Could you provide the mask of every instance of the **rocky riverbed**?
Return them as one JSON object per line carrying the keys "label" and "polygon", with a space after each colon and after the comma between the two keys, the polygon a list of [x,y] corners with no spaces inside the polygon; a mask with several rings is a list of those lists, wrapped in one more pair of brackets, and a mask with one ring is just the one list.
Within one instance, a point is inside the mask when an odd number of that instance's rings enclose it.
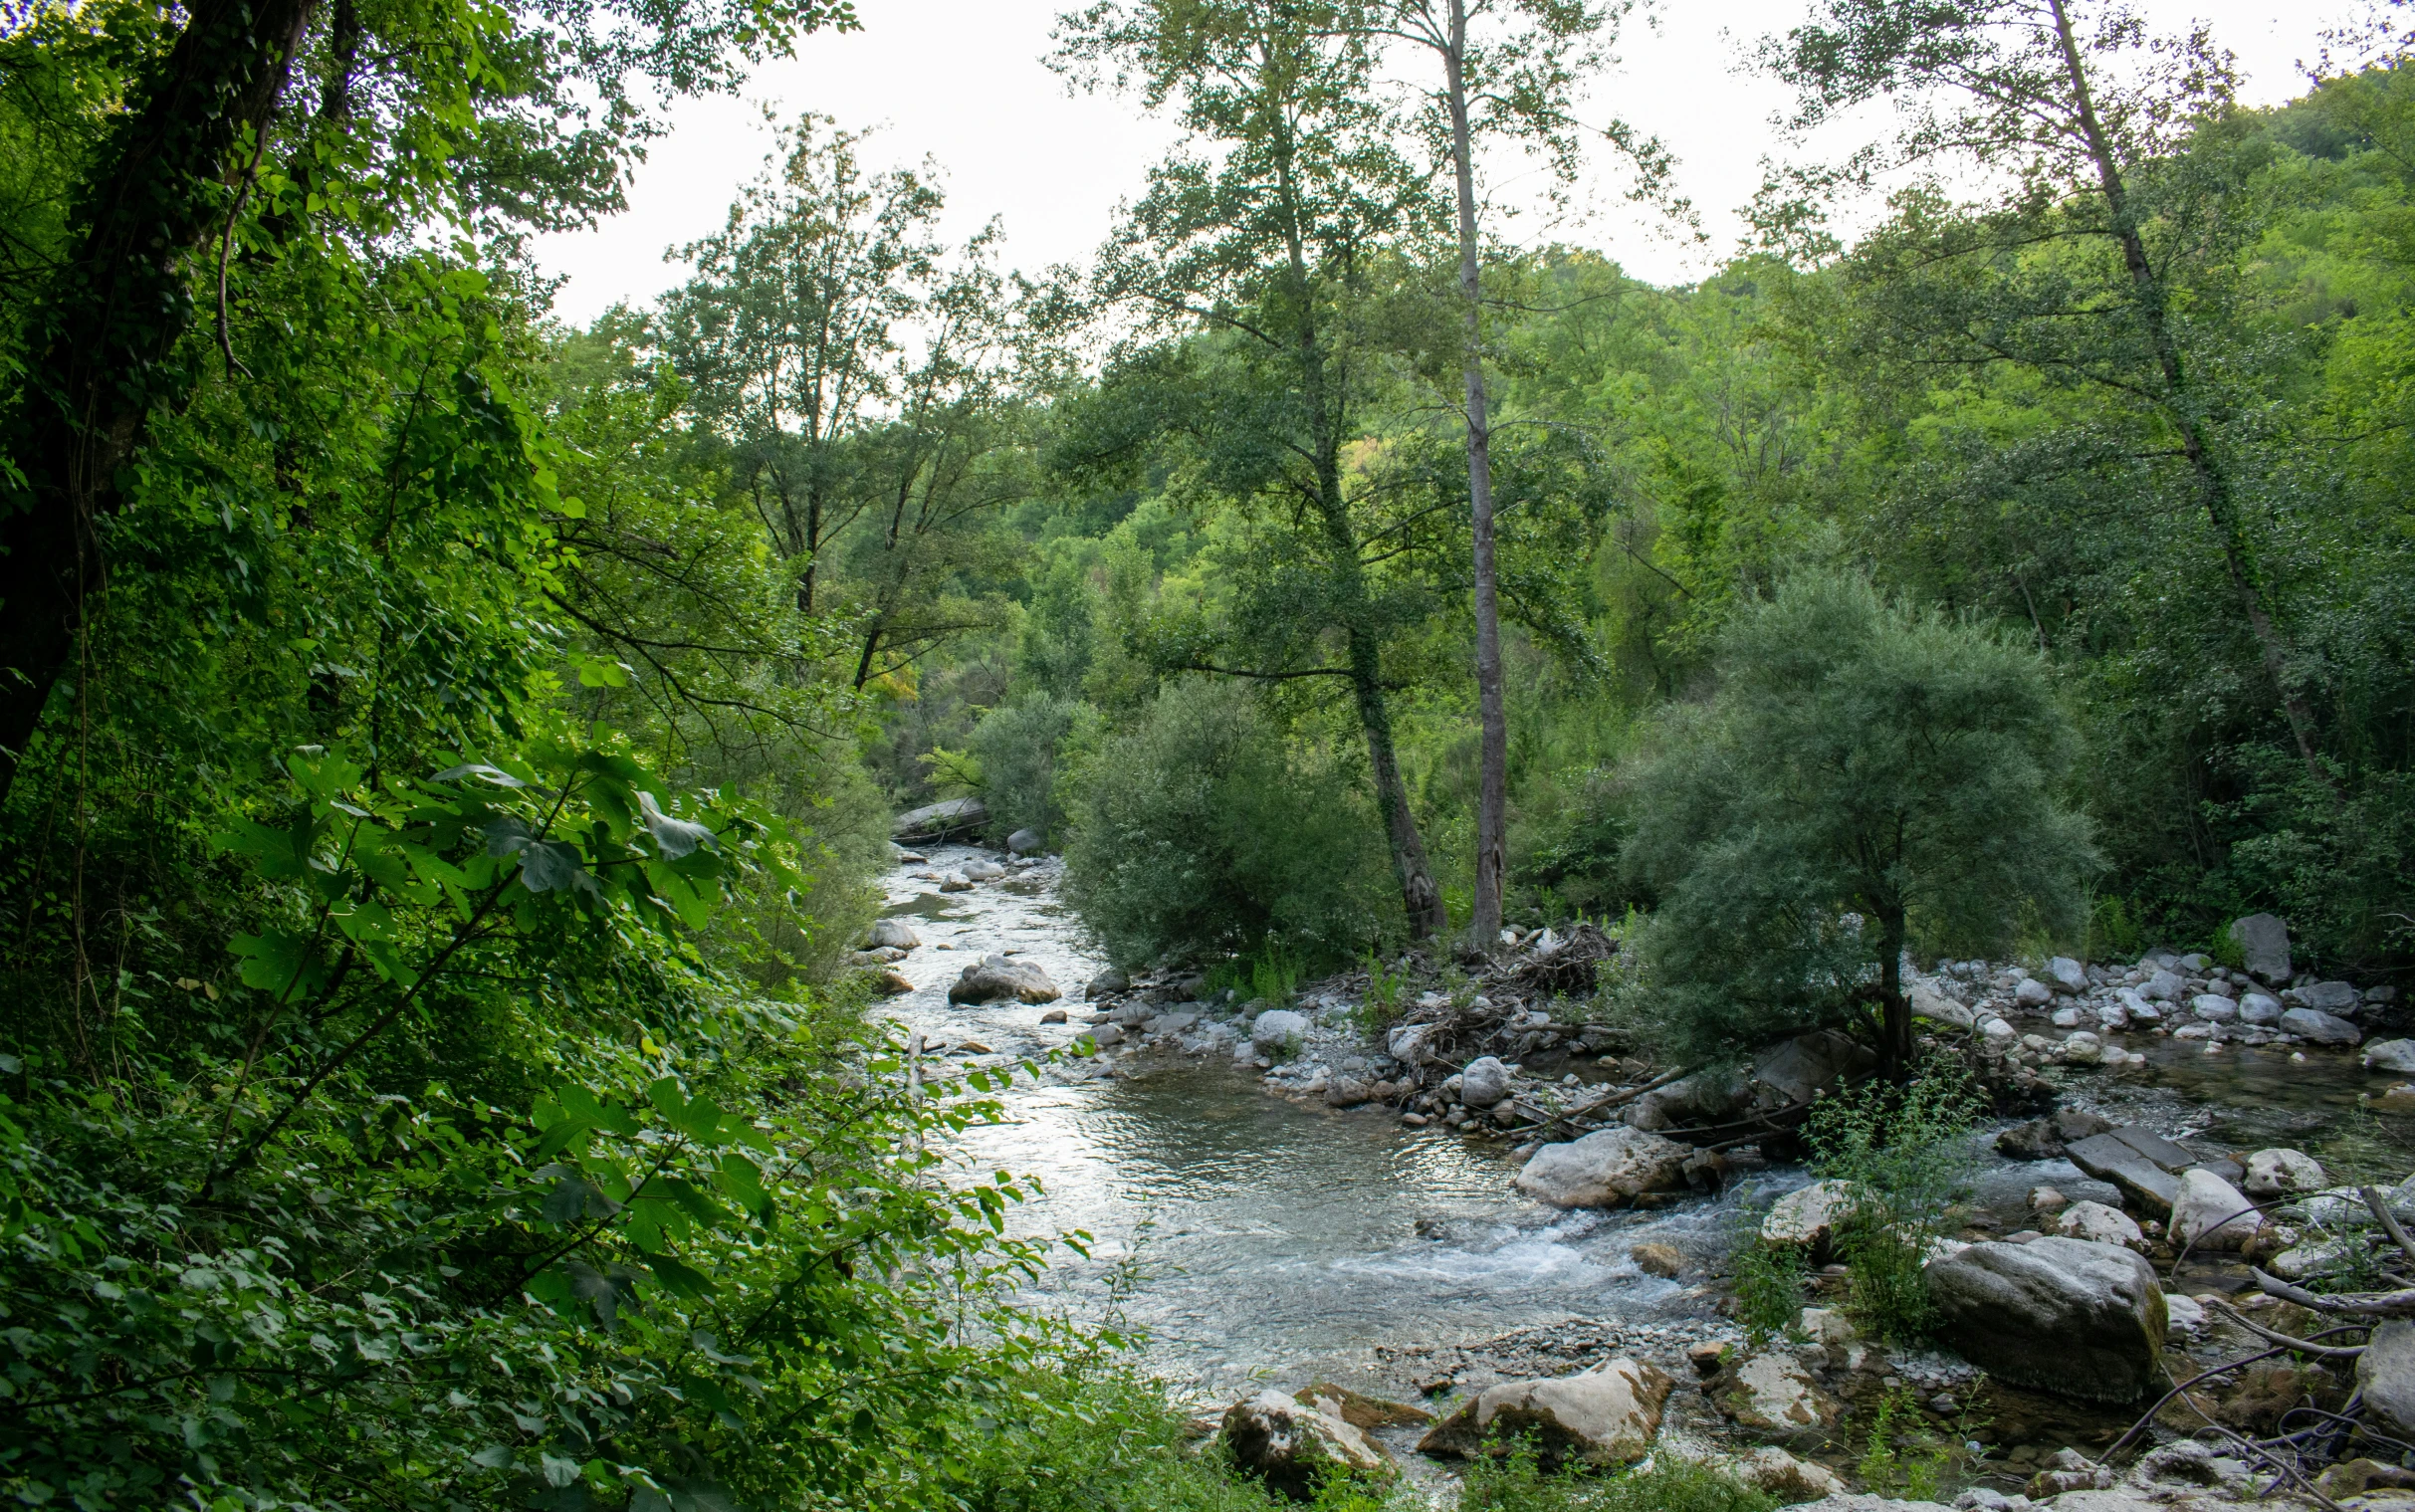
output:
{"label": "rocky riverbed", "polygon": [[[1766,1449],[1760,1472],[1794,1501],[1858,1481],[1856,1424],[1890,1400],[1946,1441],[1982,1444],[1970,1473],[2002,1493],[2221,1498],[2243,1484],[2227,1464],[2057,1470],[2054,1455],[2101,1453],[2139,1408],[1989,1381],[1951,1355],[1894,1352],[1851,1335],[1839,1276],[1817,1275],[1801,1337],[1754,1353],[1729,1315],[1725,1255],[1767,1208],[1806,1184],[1782,1130],[1705,1155],[1681,1137],[1780,1116],[1796,1092],[1854,1071],[1849,1046],[1797,1046],[1738,1085],[1671,1080],[1599,1027],[1570,1022],[1555,987],[1607,960],[1607,943],[1542,934],[1514,939],[1490,967],[1315,982],[1286,1004],[1244,1003],[1186,976],[1126,980],[1087,954],[1055,893],[1057,862],[939,845],[900,861],[871,967],[894,973],[895,1011],[937,1060],[1043,1068],[1008,1099],[1010,1121],[971,1139],[969,1162],[1038,1176],[1047,1195],[1017,1216],[1026,1232],[1087,1231],[1093,1258],[1052,1268],[1037,1300],[1092,1318],[1111,1308],[1149,1331],[1152,1367],[1211,1407],[1253,1400],[1265,1387],[1333,1392],[1450,1411],[1533,1411],[1528,1384],[1641,1371],[1651,1444],[1728,1459]],[[2139,1129],[2189,1146],[2183,1170],[2238,1171],[2260,1147],[2305,1147],[2337,1167],[2408,1173],[2399,1087],[2415,1058],[2390,1048],[2391,992],[2159,952],[2120,966],[1946,964],[1912,981],[1929,1037],[1967,1053],[2008,1107],[2033,1114],[2058,1105],[2107,1128]],[[2056,1138],[2030,1149],[2009,1117],[1977,1136],[1983,1163],[1960,1241],[1987,1251],[2056,1234],[2065,1209],[2140,1207],[2119,1171]],[[2152,1283],[2172,1292],[2169,1370],[2238,1349],[2251,1335],[2190,1296],[2231,1296],[2249,1280],[2240,1249],[2191,1255],[2187,1271]],[[1439,1429],[1402,1417],[1351,1429],[1416,1480],[1450,1464]],[[1597,1152],[1579,1175],[1595,1188],[1550,1188],[1530,1176],[1583,1136]],[[2281,1389],[2263,1378],[2204,1398],[2208,1409]],[[1323,1418],[1272,1433],[1283,1442],[1321,1440]]]}

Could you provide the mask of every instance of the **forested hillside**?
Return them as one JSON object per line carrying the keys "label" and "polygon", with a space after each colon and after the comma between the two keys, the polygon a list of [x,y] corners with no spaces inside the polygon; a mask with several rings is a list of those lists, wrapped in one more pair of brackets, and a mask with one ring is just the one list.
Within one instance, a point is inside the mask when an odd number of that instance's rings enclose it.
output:
{"label": "forested hillside", "polygon": [[[1759,243],[1695,286],[1652,288],[1581,244],[1515,246],[1455,192],[1452,129],[1564,168],[1559,109],[1605,21],[1583,6],[1508,7],[1466,65],[1497,110],[1441,87],[1432,6],[1184,0],[1066,17],[1053,64],[1185,129],[1085,267],[1010,270],[993,233],[944,239],[942,166],[897,161],[866,124],[797,113],[723,225],[665,229],[687,272],[660,302],[566,324],[530,239],[620,211],[633,152],[805,31],[909,24],[886,5],[563,6],[363,0],[0,5],[0,1489],[28,1504],[613,1508],[1249,1506],[1262,1494],[1180,1452],[1180,1422],[1123,1362],[1112,1309],[1064,1317],[1017,1299],[1053,1250],[1004,1220],[1028,1182],[940,1176],[955,1137],[996,1117],[1012,1067],[929,1080],[857,960],[896,811],[963,794],[1051,853],[1098,952],[1125,970],[1299,973],[1489,949],[1499,927],[1601,923],[1642,946],[1661,912],[1704,942],[1835,924],[1829,896],[1769,883],[1759,918],[1682,912],[1770,858],[1702,849],[1744,800],[1686,775],[1753,771],[1718,722],[1801,732],[1763,761],[1842,762],[1807,791],[1861,790],[1836,723],[1976,730],[2027,764],[1957,791],[1983,903],[1894,909],[1901,950],[2115,958],[2158,944],[2225,957],[2232,918],[2282,914],[2308,971],[2395,981],[2415,960],[2415,81],[2383,28],[2282,109],[2238,107],[2220,54],[2096,12],[2064,74],[2004,5],[1900,47],[1898,5],[1840,0],[1756,58],[1797,92],[1805,127],[1884,94],[1903,129],[1827,166],[1780,140]],[[1754,1001],[1755,1030],[1810,1013],[1805,970],[1671,941],[1641,951],[1668,1004]],[[1777,725],[1806,637],[1960,670]],[[1497,603],[1501,875],[1487,872],[1483,604]],[[1627,140],[1652,195],[1682,187],[1682,161]],[[1743,1044],[1705,1004],[1707,1054]]]}

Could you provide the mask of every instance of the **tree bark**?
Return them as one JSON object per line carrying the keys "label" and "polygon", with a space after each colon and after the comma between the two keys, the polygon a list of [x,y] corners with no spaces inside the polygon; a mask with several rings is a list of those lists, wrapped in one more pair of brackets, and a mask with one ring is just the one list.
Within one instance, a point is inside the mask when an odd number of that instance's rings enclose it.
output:
{"label": "tree bark", "polygon": [[2119,165],[2094,107],[2087,74],[2063,0],[2049,0],[2079,120],[2172,410],[2199,502],[2220,543],[2228,578],[2259,647],[2262,663],[2277,692],[2306,771],[2336,799],[2344,795],[2335,776],[2319,759],[2315,743],[2316,723],[2312,706],[2289,675],[2291,646],[2269,609],[2228,479],[2209,446],[2202,410],[2193,393],[2190,376],[2170,327],[2166,291],[2146,252],[2129,204]]}
{"label": "tree bark", "polygon": [[239,141],[268,126],[313,13],[313,0],[193,0],[184,29],[152,74],[139,107],[115,128],[93,178],[76,194],[83,233],[38,319],[37,354],[8,427],[7,446],[25,469],[25,488],[0,527],[0,798],[14,782],[51,693],[73,658],[91,599],[107,577],[97,524],[122,507],[117,475],[141,445],[152,409],[191,389],[201,368],[172,366],[169,357],[196,318],[189,260],[225,220],[225,173]]}
{"label": "tree bark", "polygon": [[1482,361],[1480,270],[1464,64],[1466,29],[1465,0],[1450,0],[1448,46],[1444,53],[1455,187],[1460,286],[1464,302],[1464,397],[1471,512],[1473,589],[1480,738],[1474,894],[1469,929],[1473,945],[1489,952],[1501,930],[1505,876],[1506,781],[1506,732],[1494,541],[1494,507],[1489,452],[1489,429]]}
{"label": "tree bark", "polygon": [[1900,963],[1906,939],[1906,919],[1901,909],[1880,912],[1883,957],[1881,963],[1881,1056],[1885,1073],[1890,1080],[1901,1082],[1909,1075],[1913,1054],[1912,1017],[1907,997],[1902,988]]}

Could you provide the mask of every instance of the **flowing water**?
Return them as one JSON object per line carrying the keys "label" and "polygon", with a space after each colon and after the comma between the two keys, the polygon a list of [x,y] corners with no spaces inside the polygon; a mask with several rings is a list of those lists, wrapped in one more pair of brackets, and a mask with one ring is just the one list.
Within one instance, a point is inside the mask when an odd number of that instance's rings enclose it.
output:
{"label": "flowing water", "polygon": [[[1805,1181],[1797,1168],[1745,1166],[1725,1196],[1649,1211],[1561,1213],[1516,1194],[1506,1147],[1433,1129],[1408,1130],[1380,1106],[1340,1113],[1279,1100],[1221,1056],[1166,1062],[1139,1055],[1071,1081],[1017,1082],[1005,1126],[976,1131],[966,1142],[967,1169],[1038,1176],[1046,1194],[1016,1215],[1023,1233],[1088,1232],[1092,1259],[1065,1258],[1046,1275],[1042,1298],[1092,1320],[1113,1302],[1151,1334],[1152,1367],[1214,1398],[1261,1378],[1290,1387],[1319,1376],[1394,1396],[1409,1395],[1421,1368],[1390,1351],[1457,1345],[1580,1319],[1644,1340],[1704,1331],[1712,1312],[1698,1262],[1672,1281],[1642,1273],[1630,1252],[1647,1239],[1673,1245],[1700,1263],[1722,1253],[1740,1213]],[[950,895],[916,872],[944,873],[986,855],[969,847],[935,847],[888,877],[889,914],[908,918],[925,943],[897,966],[917,989],[892,1003],[894,1013],[957,1061],[969,1040],[1002,1060],[1045,1054],[1081,1033],[1080,985],[1103,968],[1054,894],[1055,863]],[[2344,1055],[2232,1050],[2208,1057],[2189,1042],[2132,1039],[2151,1059],[2146,1071],[2077,1083],[2077,1101],[2171,1132],[2193,1130],[2242,1150],[2280,1141],[2310,1149],[2358,1121],[2356,1093],[2381,1087]],[[990,952],[1017,952],[1064,988],[1073,1024],[1042,1025],[1045,1008],[1014,1003],[951,1006],[945,993],[964,966]],[[2025,1225],[2030,1188],[2054,1185],[2074,1199],[2116,1197],[2064,1162],[2019,1164],[1988,1157],[1977,1199],[2006,1229]]]}

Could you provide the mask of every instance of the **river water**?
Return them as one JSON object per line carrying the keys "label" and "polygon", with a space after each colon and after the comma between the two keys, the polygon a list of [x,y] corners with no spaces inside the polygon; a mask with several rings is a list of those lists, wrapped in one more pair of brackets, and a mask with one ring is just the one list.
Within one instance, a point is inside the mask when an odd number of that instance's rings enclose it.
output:
{"label": "river water", "polygon": [[[1046,1193],[1015,1215],[1021,1233],[1087,1232],[1091,1259],[1062,1254],[1033,1299],[1094,1322],[1112,1305],[1150,1334],[1150,1367],[1213,1400],[1259,1381],[1288,1388],[1318,1377],[1412,1401],[1423,1366],[1392,1351],[1449,1347],[1580,1320],[1649,1345],[1718,1330],[1701,1264],[1723,1254],[1741,1214],[1806,1180],[1797,1168],[1746,1165],[1726,1194],[1652,1211],[1561,1213],[1517,1194],[1506,1146],[1440,1130],[1407,1130],[1381,1106],[1341,1112],[1283,1101],[1221,1056],[1168,1062],[1140,1055],[1074,1066],[1075,1079],[1018,1080],[1004,1125],[975,1131],[962,1145],[967,1169],[1037,1176]],[[1010,1061],[1059,1049],[1082,1032],[1081,987],[1104,964],[1083,952],[1077,923],[1055,897],[1056,863],[948,895],[927,877],[987,856],[970,847],[941,846],[887,876],[888,914],[908,919],[925,943],[896,967],[916,987],[890,1010],[954,1060]],[[2074,1098],[2111,1116],[2246,1149],[2279,1142],[2310,1149],[2358,1120],[2356,1092],[2383,1086],[2337,1052],[2291,1063],[2287,1051],[2202,1053],[2190,1042],[2132,1038],[2151,1060],[2144,1074],[2096,1075]],[[951,1006],[945,992],[966,964],[996,951],[1035,961],[1064,991],[1071,1024],[1042,1025],[1045,1008],[1014,1003]],[[2072,1198],[2118,1199],[2065,1162],[2017,1164],[1987,1156],[1975,1204],[2007,1229],[2025,1226],[2029,1188],[2052,1184]],[[1675,1281],[1643,1273],[1630,1252],[1645,1240],[1672,1244],[1694,1261]],[[2406,1171],[2395,1121],[2370,1136]]]}

